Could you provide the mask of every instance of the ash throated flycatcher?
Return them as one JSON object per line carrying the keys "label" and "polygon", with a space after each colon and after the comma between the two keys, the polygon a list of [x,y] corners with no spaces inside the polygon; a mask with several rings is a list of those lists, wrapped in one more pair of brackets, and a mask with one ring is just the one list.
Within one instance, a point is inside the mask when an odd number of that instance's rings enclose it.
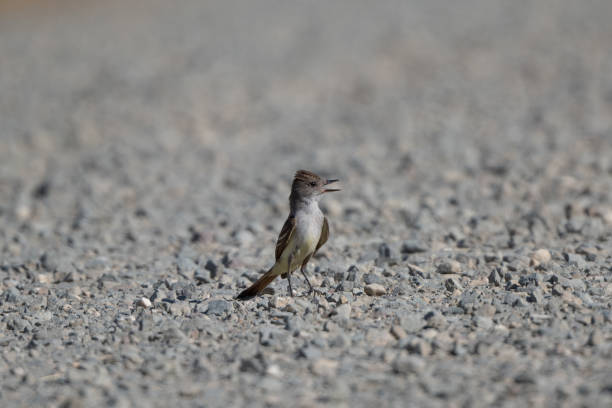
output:
{"label": "ash throated flycatcher", "polygon": [[341,189],[326,187],[338,179],[324,179],[314,173],[304,170],[298,170],[295,175],[289,199],[290,205],[290,213],[283,226],[277,241],[275,254],[276,260],[275,265],[252,285],[238,295],[236,299],[245,299],[258,295],[279,275],[288,280],[290,295],[293,296],[293,292],[290,279],[291,273],[299,267],[310,289],[309,293],[314,290],[305,273],[306,266],[311,257],[324,245],[329,236],[329,227],[327,219],[319,208],[318,202],[324,193],[337,191]]}

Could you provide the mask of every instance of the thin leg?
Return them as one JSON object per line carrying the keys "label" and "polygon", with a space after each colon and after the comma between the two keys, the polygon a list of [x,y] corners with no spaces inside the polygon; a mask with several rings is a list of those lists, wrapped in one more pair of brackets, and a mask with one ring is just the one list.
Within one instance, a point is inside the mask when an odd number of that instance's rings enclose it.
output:
{"label": "thin leg", "polygon": [[287,277],[290,294],[291,298],[292,297],[294,296],[291,284],[290,275],[291,277],[291,262],[293,257],[289,255],[288,264]]}
{"label": "thin leg", "polygon": [[300,268],[301,273],[303,274],[304,278],[306,281],[309,287],[309,293],[313,292],[314,290],[310,282],[309,281],[305,272],[305,265],[301,265],[303,266]]}
{"label": "thin leg", "polygon": [[294,297],[294,296],[293,292],[290,278],[290,274],[287,275],[289,289],[290,293],[290,296],[293,297]]}

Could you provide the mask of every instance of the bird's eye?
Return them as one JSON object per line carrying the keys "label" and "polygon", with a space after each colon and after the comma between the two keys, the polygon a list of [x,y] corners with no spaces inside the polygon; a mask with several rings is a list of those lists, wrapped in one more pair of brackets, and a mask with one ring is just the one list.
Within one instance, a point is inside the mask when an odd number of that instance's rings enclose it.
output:
{"label": "bird's eye", "polygon": [[314,187],[318,184],[314,181],[312,181],[311,183],[310,181],[310,186]]}

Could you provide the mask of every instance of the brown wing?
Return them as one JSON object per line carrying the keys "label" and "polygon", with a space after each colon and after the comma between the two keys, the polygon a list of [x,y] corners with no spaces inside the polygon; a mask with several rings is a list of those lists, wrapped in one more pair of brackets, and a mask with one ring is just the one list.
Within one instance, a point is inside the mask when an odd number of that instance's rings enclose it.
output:
{"label": "brown wing", "polygon": [[329,235],[329,227],[328,222],[326,217],[324,217],[320,238],[316,248],[313,254],[313,255],[325,244],[328,239]]}
{"label": "brown wing", "polygon": [[293,232],[295,229],[296,222],[296,218],[290,215],[285,222],[278,237],[276,245],[275,256],[277,262],[287,245]]}

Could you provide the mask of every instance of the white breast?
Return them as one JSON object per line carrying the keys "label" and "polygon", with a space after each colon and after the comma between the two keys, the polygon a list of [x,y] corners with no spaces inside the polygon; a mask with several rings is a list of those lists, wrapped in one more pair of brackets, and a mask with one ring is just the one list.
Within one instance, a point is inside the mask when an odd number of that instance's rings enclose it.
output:
{"label": "white breast", "polygon": [[292,249],[293,257],[292,268],[301,265],[304,259],[316,249],[321,233],[324,216],[317,204],[314,200],[312,203],[299,209],[295,214],[296,220],[295,240],[295,244]]}

